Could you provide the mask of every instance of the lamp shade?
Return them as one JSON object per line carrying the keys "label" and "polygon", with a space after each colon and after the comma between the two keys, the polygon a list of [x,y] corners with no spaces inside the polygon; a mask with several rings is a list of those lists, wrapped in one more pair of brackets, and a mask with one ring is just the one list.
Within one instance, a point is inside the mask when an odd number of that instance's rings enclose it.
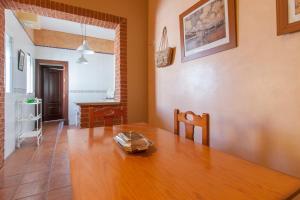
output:
{"label": "lamp shade", "polygon": [[79,56],[79,59],[77,61],[78,64],[88,64],[88,60],[85,58],[83,54],[82,54],[80,58]]}
{"label": "lamp shade", "polygon": [[96,53],[89,47],[87,40],[83,40],[82,46],[81,44],[77,49],[77,51],[79,51],[83,54],[92,54]]}

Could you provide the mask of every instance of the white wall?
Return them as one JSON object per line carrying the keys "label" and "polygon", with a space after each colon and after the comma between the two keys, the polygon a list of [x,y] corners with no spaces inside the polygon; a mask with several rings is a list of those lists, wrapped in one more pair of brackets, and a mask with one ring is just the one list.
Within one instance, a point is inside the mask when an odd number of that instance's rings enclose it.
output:
{"label": "white wall", "polygon": [[[26,63],[23,71],[19,71],[17,66],[18,64],[18,50],[21,49],[26,53],[29,53],[34,59],[35,53],[35,48],[33,44],[11,11],[7,10],[5,12],[5,31],[13,40],[13,55],[12,62],[13,66],[12,75],[12,93],[5,93],[5,145],[4,150],[5,158],[11,154],[15,150],[15,146],[16,138],[18,130],[17,131],[16,112],[16,104],[17,100],[33,95],[26,95]],[[33,127],[33,123],[25,124],[24,125],[25,130],[31,130]],[[29,108],[24,112],[28,113],[34,110]]]}
{"label": "white wall", "polygon": [[69,65],[69,121],[70,125],[75,124],[75,111],[76,107],[75,102],[81,102],[86,101],[91,102],[98,101],[105,98],[107,89],[114,88],[114,74],[115,70],[114,63],[114,56],[107,54],[101,54],[97,53],[92,55],[87,55],[84,57],[90,62],[86,65],[75,63],[80,56],[80,55],[77,51],[73,50],[59,49],[55,48],[41,47],[36,47],[36,59],[42,59],[53,60],[68,61]]}

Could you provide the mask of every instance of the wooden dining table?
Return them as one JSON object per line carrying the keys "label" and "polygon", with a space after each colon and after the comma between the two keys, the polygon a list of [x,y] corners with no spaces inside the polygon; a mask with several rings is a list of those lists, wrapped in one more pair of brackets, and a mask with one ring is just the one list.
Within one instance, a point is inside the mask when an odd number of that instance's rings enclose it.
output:
{"label": "wooden dining table", "polygon": [[[297,195],[300,191],[300,180],[280,172],[275,171],[197,143],[174,134],[171,132],[144,124],[132,124],[110,127],[83,129],[68,129],[68,137],[73,195],[73,200],[202,200],[206,199],[213,200],[254,200],[258,199],[269,200],[298,199]],[[143,134],[155,144],[146,152],[134,154],[125,153],[113,139],[113,136],[122,131],[135,131]]]}

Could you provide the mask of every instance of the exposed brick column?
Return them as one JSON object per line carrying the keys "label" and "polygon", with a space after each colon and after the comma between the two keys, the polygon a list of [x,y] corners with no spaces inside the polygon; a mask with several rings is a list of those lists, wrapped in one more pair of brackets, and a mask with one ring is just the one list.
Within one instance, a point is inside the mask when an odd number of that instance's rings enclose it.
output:
{"label": "exposed brick column", "polygon": [[127,20],[125,19],[121,19],[121,23],[117,26],[116,30],[115,45],[115,56],[116,54],[115,61],[115,81],[116,97],[119,101],[120,100],[122,107],[123,105],[124,113],[124,120],[126,124],[127,122]]}
{"label": "exposed brick column", "polygon": [[1,48],[0,46],[0,151],[0,169],[4,159],[4,27],[4,8],[15,10],[19,10],[27,12],[31,12],[40,15],[62,19],[73,21],[75,22],[88,24],[116,30],[116,43],[115,47],[116,59],[116,74],[115,78],[116,94],[117,99],[119,99],[124,110],[124,122],[127,123],[127,20],[121,17],[73,6],[48,0],[0,0],[0,32],[1,30],[0,39]]}
{"label": "exposed brick column", "polygon": [[119,29],[120,39],[120,48],[119,46],[120,51],[119,56],[120,54],[120,61],[119,66],[120,74],[119,72],[120,77],[117,79],[120,80],[120,97],[121,105],[123,106],[124,110],[124,115],[125,119],[124,120],[126,124],[127,122],[127,77],[127,20],[125,19],[121,19],[121,22],[119,26],[120,30]]}
{"label": "exposed brick column", "polygon": [[121,95],[120,88],[121,90],[120,79],[120,72],[121,74],[120,67],[120,38],[121,40],[120,33],[120,26],[117,26],[115,36],[114,50],[115,58],[115,98],[120,101],[121,99]]}

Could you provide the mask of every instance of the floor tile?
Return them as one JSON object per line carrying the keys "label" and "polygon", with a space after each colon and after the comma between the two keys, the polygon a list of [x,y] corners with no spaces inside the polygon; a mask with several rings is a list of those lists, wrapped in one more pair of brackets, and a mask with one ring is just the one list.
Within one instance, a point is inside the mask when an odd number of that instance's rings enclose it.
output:
{"label": "floor tile", "polygon": [[1,169],[0,174],[1,178],[2,176],[5,177],[19,175],[23,174],[25,169],[24,170],[24,165],[22,166],[23,165],[17,166],[7,166],[3,165],[5,166]]}
{"label": "floor tile", "polygon": [[48,151],[46,152],[35,152],[35,154],[33,155],[31,160],[38,160],[36,161],[43,159],[52,159],[53,153],[52,151]]}
{"label": "floor tile", "polygon": [[44,130],[43,141],[39,147],[36,146],[36,141],[30,139],[25,141],[20,149],[17,149],[9,158],[5,160],[4,166],[0,171],[0,200],[9,200],[13,199],[24,200],[47,200],[47,196],[49,199],[66,200],[72,199],[71,181],[68,150],[67,137],[66,133],[61,135],[57,134],[58,124],[51,123],[44,125]]}
{"label": "floor tile", "polygon": [[16,199],[19,200],[47,200],[47,193],[41,193],[43,194],[34,195],[23,198]]}
{"label": "floor tile", "polygon": [[17,189],[16,193],[14,197],[16,199],[22,198],[30,196],[35,195],[46,192],[48,187],[48,179],[44,180],[28,183],[20,185]]}
{"label": "floor tile", "polygon": [[55,160],[52,167],[53,167],[53,169],[65,168],[69,168],[70,166],[69,159],[64,159],[62,160]]}
{"label": "floor tile", "polygon": [[51,173],[52,176],[64,175],[65,174],[70,174],[70,168],[56,168],[52,170]]}
{"label": "floor tile", "polygon": [[68,144],[66,143],[61,143],[62,144],[58,144],[56,147],[56,152],[68,152]]}
{"label": "floor tile", "polygon": [[33,157],[46,155],[47,156],[52,155],[54,151],[54,148],[39,148],[39,149],[35,151],[35,155]]}
{"label": "floor tile", "polygon": [[29,162],[38,163],[36,162],[45,163],[51,163],[52,159],[52,156],[38,156],[40,157],[35,157]]}
{"label": "floor tile", "polygon": [[0,189],[0,200],[10,200],[12,197],[16,189],[16,187],[8,187],[6,188]]}
{"label": "floor tile", "polygon": [[54,156],[54,161],[57,162],[63,160],[68,160],[69,158],[69,157],[68,153],[56,153]]}
{"label": "floor tile", "polygon": [[25,166],[25,171],[26,173],[30,172],[43,171],[49,171],[50,167],[50,164],[48,163],[43,163],[37,162],[39,163],[30,163]]}
{"label": "floor tile", "polygon": [[23,175],[7,176],[1,176],[0,174],[0,189],[13,186],[17,186],[19,183]]}
{"label": "floor tile", "polygon": [[48,192],[48,200],[72,200],[72,188],[70,187],[64,187],[66,188],[62,188],[54,190]]}
{"label": "floor tile", "polygon": [[71,181],[70,174],[61,174],[59,175],[55,175],[51,176],[50,181],[49,191],[50,190],[57,189],[68,186],[71,186]]}
{"label": "floor tile", "polygon": [[49,171],[36,171],[38,172],[33,172],[24,174],[23,178],[22,179],[21,184],[33,182],[41,180],[47,180],[49,176]]}

